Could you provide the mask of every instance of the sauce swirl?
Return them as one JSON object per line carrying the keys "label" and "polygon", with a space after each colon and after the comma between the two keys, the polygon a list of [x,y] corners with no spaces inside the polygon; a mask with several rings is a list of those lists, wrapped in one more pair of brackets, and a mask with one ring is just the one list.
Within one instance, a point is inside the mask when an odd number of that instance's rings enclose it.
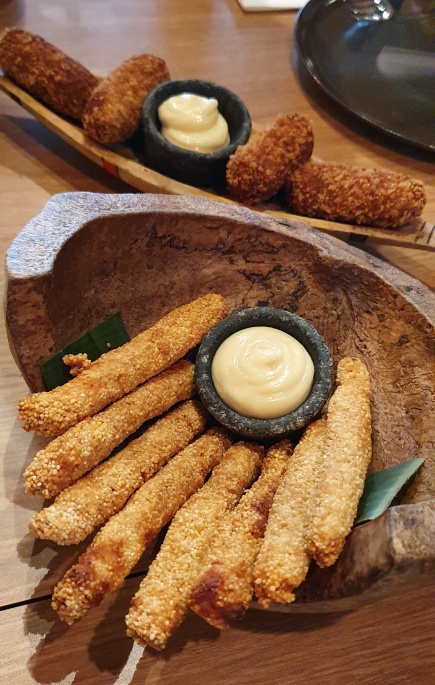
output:
{"label": "sauce swirl", "polygon": [[292,411],[302,404],[309,394],[314,378],[314,364],[305,347],[294,338],[281,330],[265,326],[256,326],[240,330],[227,338],[217,350],[212,363],[212,378],[217,392],[223,401],[231,408],[246,417],[260,419],[278,418]]}
{"label": "sauce swirl", "polygon": [[189,150],[204,153],[213,153],[228,145],[230,141],[227,122],[218,110],[218,101],[214,98],[207,98],[191,93],[182,93],[166,100],[158,108],[159,119],[162,126],[161,133],[168,141],[179,147]]}

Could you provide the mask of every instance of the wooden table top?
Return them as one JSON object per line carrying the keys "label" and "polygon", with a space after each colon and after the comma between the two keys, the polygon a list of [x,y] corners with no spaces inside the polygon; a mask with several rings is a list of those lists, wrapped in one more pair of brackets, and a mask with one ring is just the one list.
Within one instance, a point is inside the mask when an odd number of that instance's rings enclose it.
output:
{"label": "wooden table top", "polygon": [[[413,589],[402,597],[374,605],[349,615],[294,616],[251,611],[239,625],[221,635],[192,616],[179,631],[165,654],[157,655],[134,647],[124,633],[123,617],[139,580],[131,577],[117,594],[71,629],[58,622],[46,598],[79,551],[33,540],[26,530],[29,519],[42,503],[23,494],[22,472],[44,440],[22,432],[16,413],[17,400],[28,391],[12,359],[2,325],[0,345],[1,374],[0,423],[2,535],[0,545],[0,682],[26,683],[185,683],[189,682],[230,683],[297,683],[348,684],[364,679],[365,683],[406,684],[417,678],[422,685],[435,681],[435,656],[429,630],[433,629],[433,594],[430,588]],[[13,0],[0,5],[0,26],[16,25],[45,37],[101,75],[130,55],[146,51],[164,57],[174,78],[201,78],[221,83],[237,93],[245,102],[254,121],[264,125],[280,112],[298,111],[312,120],[316,138],[316,155],[324,160],[380,167],[412,175],[426,183],[429,214],[435,218],[435,184],[433,158],[422,152],[401,154],[402,147],[344,114],[303,78],[304,88],[296,76],[292,34],[295,12],[244,14],[235,0],[158,0],[87,2]],[[130,188],[91,163],[45,129],[14,102],[0,94],[0,236],[2,255],[24,224],[37,213],[54,193],[69,191],[132,192]],[[380,247],[372,252],[435,288],[435,254],[402,248]]]}

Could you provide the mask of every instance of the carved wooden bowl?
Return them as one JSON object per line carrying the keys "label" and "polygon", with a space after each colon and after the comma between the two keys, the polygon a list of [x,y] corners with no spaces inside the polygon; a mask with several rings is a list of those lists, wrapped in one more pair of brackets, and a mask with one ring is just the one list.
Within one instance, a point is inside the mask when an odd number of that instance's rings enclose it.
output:
{"label": "carved wooden bowl", "polygon": [[175,307],[209,291],[222,292],[232,307],[266,305],[287,309],[309,320],[324,338],[336,361],[346,354],[362,356],[370,371],[373,394],[373,471],[416,456],[426,459],[401,505],[392,507],[382,516],[353,530],[337,563],[329,569],[312,568],[294,603],[275,610],[312,612],[349,610],[390,593],[404,592],[412,584],[430,582],[435,566],[435,412],[435,297],[425,286],[395,269],[335,239],[300,224],[277,220],[246,209],[192,198],[145,195],[97,195],[83,192],[55,196],[37,217],[28,224],[12,244],[7,255],[6,320],[13,354],[31,390],[42,390],[39,363],[109,315],[119,310],[131,336],[136,334]]}

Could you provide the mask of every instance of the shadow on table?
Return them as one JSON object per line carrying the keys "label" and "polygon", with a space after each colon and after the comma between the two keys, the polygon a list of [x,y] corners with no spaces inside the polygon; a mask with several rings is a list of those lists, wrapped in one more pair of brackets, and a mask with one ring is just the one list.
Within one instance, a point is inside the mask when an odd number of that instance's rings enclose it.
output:
{"label": "shadow on table", "polygon": [[[21,156],[5,155],[1,164],[21,176],[26,175],[51,195],[65,190],[78,191],[124,193],[138,192],[119,179],[115,178],[85,157],[33,118],[19,117],[5,115],[0,118],[0,127],[5,137],[9,139],[12,145],[16,146],[18,138],[21,149],[26,154],[26,160]],[[32,177],[28,172],[24,175],[23,164],[27,164],[27,157],[31,157],[32,164],[45,169],[45,173],[36,172]]]}
{"label": "shadow on table", "polygon": [[[125,625],[121,615],[127,613],[130,600],[130,594],[122,591],[115,594],[108,608],[106,604],[94,610],[74,625],[68,626],[57,618],[48,602],[38,602],[27,606],[24,617],[25,632],[40,635],[41,640],[27,663],[29,671],[36,682],[45,684],[61,681],[74,672],[78,680],[92,682],[99,671],[104,673],[104,683],[108,685],[115,682],[128,659],[133,644],[125,632]],[[136,588],[132,588],[133,594]]]}
{"label": "shadow on table", "polygon": [[[93,681],[98,673],[104,673],[104,683],[108,685],[116,681],[125,668],[130,671],[129,676],[133,677],[135,669],[143,660],[143,650],[134,645],[133,641],[126,634],[125,617],[128,612],[131,599],[137,590],[141,577],[129,579],[123,587],[109,600],[90,612],[74,625],[68,626],[58,620],[48,601],[36,602],[27,606],[24,615],[24,633],[40,636],[41,640],[27,663],[29,671],[37,683],[46,684],[60,681],[75,672],[78,681],[86,680]],[[183,651],[188,643],[211,642],[218,638],[219,632],[209,626],[196,616],[190,614],[183,629],[176,632],[165,652],[161,653],[146,650],[147,666],[153,667],[156,661],[166,661],[175,655]]]}

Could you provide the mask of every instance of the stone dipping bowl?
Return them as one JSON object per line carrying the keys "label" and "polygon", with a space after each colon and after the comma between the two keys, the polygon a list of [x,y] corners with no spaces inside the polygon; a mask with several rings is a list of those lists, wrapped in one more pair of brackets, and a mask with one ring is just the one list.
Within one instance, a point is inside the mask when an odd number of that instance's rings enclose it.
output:
{"label": "stone dipping bowl", "polygon": [[[196,360],[196,384],[200,398],[212,416],[226,428],[251,440],[276,440],[304,427],[316,418],[329,398],[333,383],[333,366],[331,356],[325,343],[315,328],[304,319],[283,309],[268,307],[252,307],[236,312],[215,325],[205,337],[199,349]],[[220,345],[232,334],[253,326],[264,326],[278,329],[292,336],[305,347],[314,363],[314,377],[311,389],[306,399],[293,411],[274,419],[256,419],[243,416],[229,407],[221,398],[216,390],[212,377],[212,367],[213,359]]]}
{"label": "stone dipping bowl", "polygon": [[[227,162],[238,146],[247,143],[251,130],[251,121],[247,108],[239,97],[225,87],[210,82],[198,80],[180,80],[164,82],[153,89],[144,101],[142,109],[142,119],[144,154],[145,163],[151,168],[178,181],[200,187],[224,187]],[[215,98],[218,102],[218,109],[228,124],[230,144],[215,153],[204,153],[183,149],[166,140],[162,134],[158,114],[158,107],[170,97],[183,93],[191,93],[209,98]]]}
{"label": "stone dipping bowl", "polygon": [[386,596],[395,597],[400,611],[402,594],[419,584],[434,583],[435,557],[435,373],[435,295],[422,284],[394,268],[334,238],[300,224],[281,220],[241,207],[191,198],[158,195],[69,193],[54,196],[38,216],[22,230],[7,251],[5,315],[11,350],[31,391],[43,390],[40,363],[118,310],[132,337],[174,308],[207,292],[219,292],[228,299],[231,312],[243,307],[268,306],[284,309],[305,318],[325,340],[335,363],[344,355],[360,356],[370,371],[372,389],[373,453],[371,472],[414,457],[426,459],[399,505],[390,507],[381,517],[353,529],[336,564],[324,570],[313,565],[297,593],[297,600],[289,605],[271,606],[271,610],[295,612],[338,612],[353,609]]}

